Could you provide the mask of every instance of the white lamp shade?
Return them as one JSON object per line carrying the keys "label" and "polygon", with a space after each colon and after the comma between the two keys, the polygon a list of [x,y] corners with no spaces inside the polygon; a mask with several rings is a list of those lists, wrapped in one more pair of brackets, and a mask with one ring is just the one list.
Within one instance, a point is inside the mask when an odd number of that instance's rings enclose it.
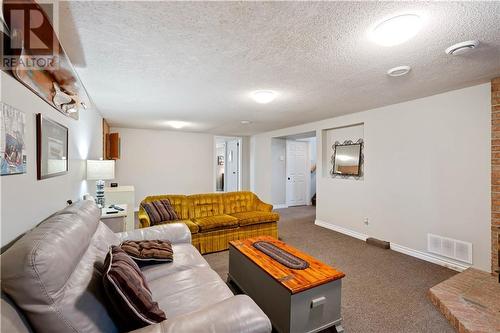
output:
{"label": "white lamp shade", "polygon": [[115,160],[87,160],[87,180],[109,180],[114,179],[115,175]]}

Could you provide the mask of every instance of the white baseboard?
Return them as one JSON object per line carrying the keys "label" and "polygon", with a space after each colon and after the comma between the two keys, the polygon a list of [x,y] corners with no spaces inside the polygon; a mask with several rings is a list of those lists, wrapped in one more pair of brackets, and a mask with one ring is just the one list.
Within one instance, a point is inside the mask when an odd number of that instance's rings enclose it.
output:
{"label": "white baseboard", "polygon": [[391,250],[405,254],[414,257],[442,266],[449,268],[453,270],[461,272],[472,266],[462,263],[453,260],[440,257],[421,251],[413,249],[400,245],[394,243],[390,243]]}
{"label": "white baseboard", "polygon": [[274,204],[273,207],[275,209],[280,209],[286,208],[290,207],[286,204]]}
{"label": "white baseboard", "polygon": [[366,241],[366,240],[369,236],[349,229],[345,228],[323,221],[316,219],[315,222],[316,225],[347,235],[361,240]]}
{"label": "white baseboard", "polygon": [[[460,272],[472,266],[452,260],[440,257],[421,251],[413,249],[400,245],[391,242],[390,245],[391,250],[401,253],[448,268]],[[369,236],[346,228],[319,220],[315,220],[315,224],[322,227],[356,238],[365,241]]]}

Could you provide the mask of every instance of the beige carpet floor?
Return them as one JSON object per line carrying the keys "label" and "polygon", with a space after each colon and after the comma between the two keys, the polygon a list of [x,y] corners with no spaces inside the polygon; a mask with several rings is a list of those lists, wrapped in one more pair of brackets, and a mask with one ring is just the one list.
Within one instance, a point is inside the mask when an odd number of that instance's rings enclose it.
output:
{"label": "beige carpet floor", "polygon": [[[347,276],[343,279],[342,306],[343,325],[347,333],[363,333],[367,332],[386,333],[445,333],[454,331],[445,318],[436,310],[427,297],[427,292],[431,287],[452,276],[457,273],[449,269],[389,250],[380,249],[354,238],[314,225],[315,215],[314,206],[288,208],[280,210],[279,235],[282,240],[343,271]],[[228,250],[216,253],[205,255],[206,259],[223,279],[227,279],[228,263]]]}

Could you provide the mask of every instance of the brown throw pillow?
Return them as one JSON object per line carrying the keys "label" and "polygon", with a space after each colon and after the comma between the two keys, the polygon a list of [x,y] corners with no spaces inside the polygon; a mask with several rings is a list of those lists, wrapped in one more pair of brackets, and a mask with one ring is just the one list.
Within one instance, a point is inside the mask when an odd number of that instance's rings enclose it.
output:
{"label": "brown throw pillow", "polygon": [[105,260],[104,269],[103,282],[105,291],[110,301],[116,312],[120,317],[124,327],[127,331],[137,329],[149,325],[161,322],[166,319],[166,315],[159,307],[157,302],[153,301],[151,292],[147,284],[144,276],[135,262],[118,246],[111,246]]}
{"label": "brown throw pillow", "polygon": [[142,206],[148,215],[149,216],[151,225],[155,225],[165,221],[171,221],[179,219],[173,207],[168,199],[160,199],[162,200],[157,200],[147,203],[142,203]]}
{"label": "brown throw pillow", "polygon": [[140,262],[147,262],[151,263],[156,262],[173,262],[173,253],[172,246],[170,241],[164,240],[146,240],[138,241],[128,240],[121,243],[120,247],[134,260]]}

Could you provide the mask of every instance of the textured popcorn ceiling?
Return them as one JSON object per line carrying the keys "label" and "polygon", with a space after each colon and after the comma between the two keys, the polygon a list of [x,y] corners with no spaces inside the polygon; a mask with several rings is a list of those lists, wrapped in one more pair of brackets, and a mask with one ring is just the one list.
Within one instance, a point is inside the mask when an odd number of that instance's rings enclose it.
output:
{"label": "textured popcorn ceiling", "polygon": [[[93,100],[103,115],[114,126],[145,128],[166,128],[164,121],[176,119],[193,123],[183,130],[239,135],[256,133],[400,102],[488,81],[500,73],[500,2],[434,2],[174,2],[132,2],[72,1],[60,3],[60,32],[62,43]],[[376,45],[367,40],[367,32],[370,26],[385,18],[406,12],[417,13],[426,20],[418,35],[406,43],[389,48]],[[448,56],[443,51],[451,44],[469,39],[479,39],[482,44],[475,52],[462,56]],[[265,105],[254,103],[248,95],[254,89],[274,89],[281,95],[273,102]],[[391,78],[385,75],[388,68],[409,64],[413,69],[407,77]],[[240,120],[252,120],[252,125],[241,125]]]}

